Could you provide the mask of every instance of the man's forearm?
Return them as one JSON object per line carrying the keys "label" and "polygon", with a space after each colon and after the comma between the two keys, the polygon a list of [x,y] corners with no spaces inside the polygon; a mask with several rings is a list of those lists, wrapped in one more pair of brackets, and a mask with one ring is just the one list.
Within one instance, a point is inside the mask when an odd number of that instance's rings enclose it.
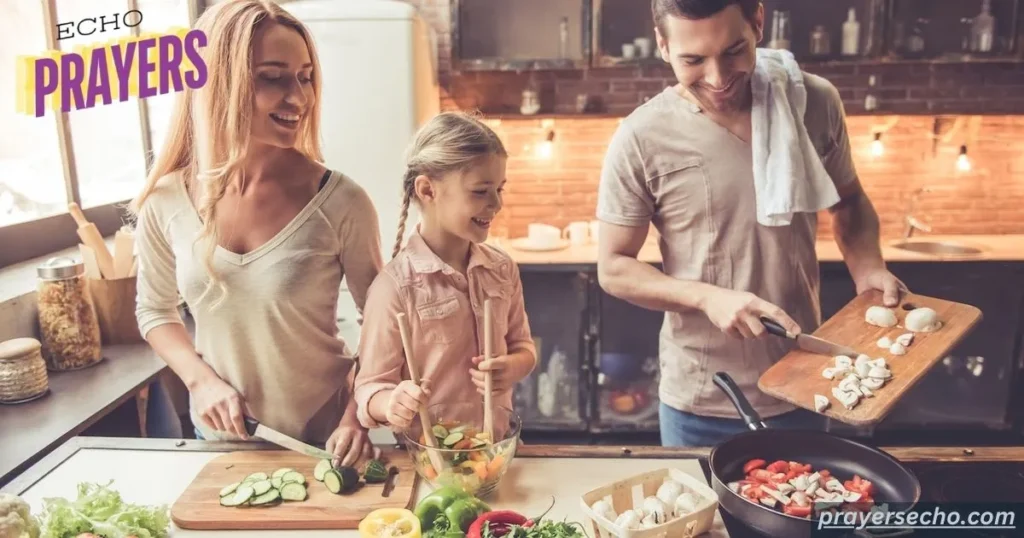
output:
{"label": "man's forearm", "polygon": [[833,220],[833,234],[854,281],[876,269],[884,268],[885,264],[880,250],[880,226],[878,216],[869,199],[864,193],[860,193],[844,201],[832,212]]}
{"label": "man's forearm", "polygon": [[705,300],[714,286],[700,282],[680,280],[667,275],[650,265],[628,256],[619,255],[610,257],[599,266],[599,278],[601,287],[610,294],[633,304],[650,310],[674,312],[689,310],[702,310]]}

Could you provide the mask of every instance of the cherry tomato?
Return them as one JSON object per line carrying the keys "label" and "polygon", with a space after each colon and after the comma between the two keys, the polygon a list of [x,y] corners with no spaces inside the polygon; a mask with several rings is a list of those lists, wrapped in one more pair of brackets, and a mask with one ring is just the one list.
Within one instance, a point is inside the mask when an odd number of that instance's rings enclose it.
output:
{"label": "cherry tomato", "polygon": [[776,473],[785,473],[789,471],[789,463],[782,460],[778,460],[768,465],[767,470]]}
{"label": "cherry tomato", "polygon": [[752,459],[745,464],[743,468],[744,474],[748,474],[752,471],[759,468],[763,467],[766,463],[766,461],[762,459]]}

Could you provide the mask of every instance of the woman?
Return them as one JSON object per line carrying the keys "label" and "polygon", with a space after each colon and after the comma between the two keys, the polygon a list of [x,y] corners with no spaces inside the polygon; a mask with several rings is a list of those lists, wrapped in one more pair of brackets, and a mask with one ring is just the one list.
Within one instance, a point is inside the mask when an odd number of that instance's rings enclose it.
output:
{"label": "woman", "polygon": [[[190,412],[200,438],[248,438],[243,419],[248,416],[286,434],[324,447],[346,465],[371,452],[367,431],[359,425],[350,389],[354,372],[352,356],[338,334],[335,315],[343,276],[360,311],[368,288],[382,266],[377,213],[365,191],[345,175],[324,168],[318,140],[319,127],[320,71],[315,48],[305,27],[277,5],[265,0],[228,0],[210,7],[195,24],[207,34],[208,44],[202,51],[209,78],[204,88],[182,93],[164,146],[133,209],[137,216],[139,258],[137,319],[143,336],[184,382],[190,393]],[[196,321],[195,346],[178,316],[179,293]]]}

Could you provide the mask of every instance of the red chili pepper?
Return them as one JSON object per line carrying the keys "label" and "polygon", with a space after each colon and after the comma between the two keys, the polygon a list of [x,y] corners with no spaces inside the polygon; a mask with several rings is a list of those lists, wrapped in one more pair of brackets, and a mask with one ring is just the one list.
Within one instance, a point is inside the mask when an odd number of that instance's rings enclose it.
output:
{"label": "red chili pepper", "polygon": [[766,463],[765,459],[751,459],[744,465],[743,470],[744,474],[748,474],[752,471],[759,468],[763,467]]}

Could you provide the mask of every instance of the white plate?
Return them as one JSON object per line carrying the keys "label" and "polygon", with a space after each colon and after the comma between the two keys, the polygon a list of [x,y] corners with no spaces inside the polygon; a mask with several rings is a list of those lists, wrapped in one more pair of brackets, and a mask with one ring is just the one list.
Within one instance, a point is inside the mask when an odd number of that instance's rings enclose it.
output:
{"label": "white plate", "polygon": [[552,244],[540,245],[530,242],[528,238],[524,237],[520,238],[509,240],[509,245],[518,250],[540,252],[561,250],[567,248],[570,244],[569,240],[565,239],[561,239]]}

